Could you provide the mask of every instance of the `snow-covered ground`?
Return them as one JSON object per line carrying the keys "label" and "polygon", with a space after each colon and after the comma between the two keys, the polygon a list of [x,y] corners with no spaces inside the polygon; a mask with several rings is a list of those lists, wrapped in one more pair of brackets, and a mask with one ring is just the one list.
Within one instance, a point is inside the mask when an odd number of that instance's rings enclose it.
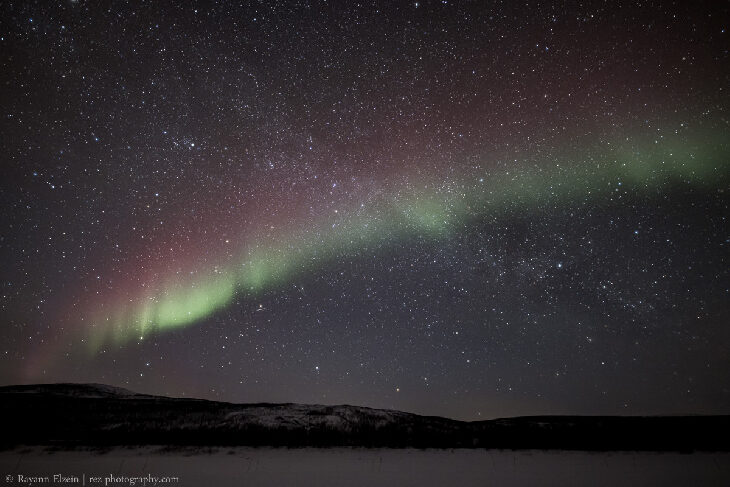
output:
{"label": "snow-covered ground", "polygon": [[[155,448],[115,449],[102,454],[82,451],[49,452],[41,447],[0,452],[0,474],[6,485],[32,484],[28,479],[48,477],[50,485],[88,485],[125,486],[154,485],[150,480],[158,477],[158,485],[193,486],[416,486],[420,487],[453,485],[464,486],[588,485],[599,486],[630,485],[655,486],[689,485],[730,485],[730,453],[605,453],[538,451],[375,449],[320,449],[230,448],[161,451]],[[61,474],[67,482],[53,483],[53,474]]]}

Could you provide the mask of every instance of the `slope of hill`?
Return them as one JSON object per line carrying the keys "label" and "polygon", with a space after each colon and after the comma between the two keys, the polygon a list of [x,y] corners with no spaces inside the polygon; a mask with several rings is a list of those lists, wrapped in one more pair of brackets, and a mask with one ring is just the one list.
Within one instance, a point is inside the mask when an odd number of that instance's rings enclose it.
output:
{"label": "slope of hill", "polygon": [[730,416],[634,417],[573,417],[563,416],[523,417],[475,422],[463,422],[445,418],[421,416],[403,412],[345,405],[333,406],[289,404],[238,404],[137,394],[124,389],[98,384],[49,384],[0,387],[0,443],[7,447],[24,444],[79,445],[233,445],[461,448],[521,448],[604,450],[730,450]]}

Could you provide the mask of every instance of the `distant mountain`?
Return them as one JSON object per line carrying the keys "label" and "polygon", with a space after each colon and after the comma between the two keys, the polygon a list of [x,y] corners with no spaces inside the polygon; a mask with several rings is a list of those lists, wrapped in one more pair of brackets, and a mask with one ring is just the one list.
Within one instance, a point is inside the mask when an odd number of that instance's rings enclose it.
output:
{"label": "distant mountain", "polygon": [[21,385],[13,386],[4,386],[0,387],[0,394],[47,394],[86,398],[118,397],[123,396],[152,397],[135,393],[123,388],[101,384],[89,383],[91,384],[63,383],[57,383],[55,384]]}
{"label": "distant mountain", "polygon": [[137,394],[128,390],[99,384],[45,384],[0,387],[0,445],[7,447],[21,445],[100,446],[123,445],[203,445],[407,447],[434,448],[515,448],[602,450],[730,450],[730,416],[635,417],[575,416],[522,417],[472,422],[346,405],[334,406],[290,404],[238,404]]}

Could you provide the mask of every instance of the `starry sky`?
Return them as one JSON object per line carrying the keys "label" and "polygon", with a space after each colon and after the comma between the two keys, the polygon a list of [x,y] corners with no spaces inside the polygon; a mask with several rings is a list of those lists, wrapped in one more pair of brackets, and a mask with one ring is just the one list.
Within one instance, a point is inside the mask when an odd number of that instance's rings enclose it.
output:
{"label": "starry sky", "polygon": [[728,6],[722,2],[633,2],[626,8],[607,2],[177,2],[10,1],[0,21],[0,225],[0,383],[102,382],[141,392],[239,402],[345,403],[472,420],[531,414],[633,414],[730,413],[730,167]]}

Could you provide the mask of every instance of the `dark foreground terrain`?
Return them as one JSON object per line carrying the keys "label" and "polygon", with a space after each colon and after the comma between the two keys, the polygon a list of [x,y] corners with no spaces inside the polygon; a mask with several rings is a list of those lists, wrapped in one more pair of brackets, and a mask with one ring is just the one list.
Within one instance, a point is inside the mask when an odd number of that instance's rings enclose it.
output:
{"label": "dark foreground terrain", "polygon": [[522,417],[474,422],[463,422],[444,418],[421,416],[402,412],[343,405],[335,406],[286,404],[237,404],[136,394],[126,390],[97,384],[52,384],[0,387],[0,443],[5,449],[22,445],[53,445],[62,447],[131,445],[332,447],[339,446],[377,447],[539,449],[573,450],[730,451],[730,416],[614,417],[599,416],[583,417],[564,416]]}

